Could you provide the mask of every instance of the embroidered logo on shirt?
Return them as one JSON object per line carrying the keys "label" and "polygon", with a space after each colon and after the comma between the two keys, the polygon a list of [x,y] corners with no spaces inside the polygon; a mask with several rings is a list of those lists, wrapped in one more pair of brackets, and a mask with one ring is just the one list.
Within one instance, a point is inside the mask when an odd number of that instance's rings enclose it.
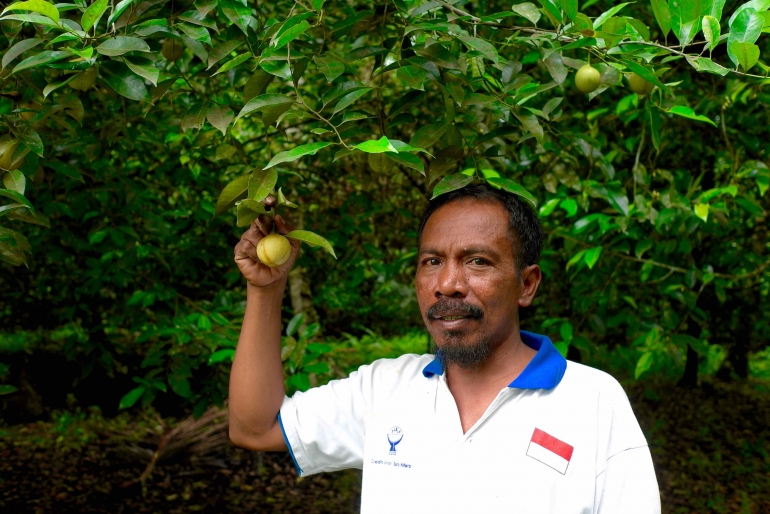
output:
{"label": "embroidered logo on shirt", "polygon": [[390,445],[389,455],[396,455],[396,445],[400,443],[403,438],[403,432],[401,428],[397,426],[393,426],[389,431],[387,435],[387,438]]}
{"label": "embroidered logo on shirt", "polygon": [[531,457],[547,465],[562,474],[566,474],[567,469],[573,453],[574,447],[554,437],[539,429],[535,428],[527,450],[526,455]]}

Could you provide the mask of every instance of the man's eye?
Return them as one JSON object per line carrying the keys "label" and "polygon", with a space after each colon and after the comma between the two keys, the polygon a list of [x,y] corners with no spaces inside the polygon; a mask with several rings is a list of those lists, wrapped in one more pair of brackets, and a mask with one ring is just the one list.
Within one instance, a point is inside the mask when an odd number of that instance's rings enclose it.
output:
{"label": "man's eye", "polygon": [[479,258],[475,258],[471,260],[474,265],[482,266],[487,264],[487,262],[485,259]]}
{"label": "man's eye", "polygon": [[434,266],[439,264],[439,260],[434,258],[428,258],[430,259],[426,259],[424,263],[429,266]]}

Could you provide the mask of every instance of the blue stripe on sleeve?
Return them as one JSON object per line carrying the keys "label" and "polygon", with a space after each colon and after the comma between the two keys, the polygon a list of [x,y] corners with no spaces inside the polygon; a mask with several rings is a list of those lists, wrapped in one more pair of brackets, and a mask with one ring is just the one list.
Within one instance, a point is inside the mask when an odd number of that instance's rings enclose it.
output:
{"label": "blue stripe on sleeve", "polygon": [[295,467],[297,471],[299,476],[302,476],[302,470],[298,464],[284,428],[281,417],[280,411],[278,415],[278,420],[284,440]]}

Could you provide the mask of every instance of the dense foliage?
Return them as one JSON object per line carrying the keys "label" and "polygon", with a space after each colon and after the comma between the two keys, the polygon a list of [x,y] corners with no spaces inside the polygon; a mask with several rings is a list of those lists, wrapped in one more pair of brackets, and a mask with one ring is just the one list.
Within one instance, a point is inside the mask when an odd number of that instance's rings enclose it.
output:
{"label": "dense foliage", "polygon": [[[319,338],[401,332],[420,324],[410,282],[414,263],[416,218],[430,197],[479,179],[521,195],[538,207],[549,237],[542,265],[547,278],[526,326],[552,335],[562,351],[577,359],[610,348],[632,348],[631,369],[636,378],[651,369],[684,373],[684,383],[695,385],[699,364],[720,362],[722,376],[747,377],[749,357],[766,347],[770,326],[762,314],[768,308],[768,95],[765,63],[770,1],[738,3],[653,0],[637,4],[568,0],[517,3],[424,1],[348,2],[135,1],[56,4],[33,0],[11,4],[0,18],[4,41],[0,115],[4,205],[0,206],[0,258],[8,264],[0,279],[4,394],[10,403],[34,414],[43,385],[31,374],[54,370],[85,401],[108,400],[117,406],[183,403],[198,412],[225,399],[227,372],[243,307],[239,276],[229,259],[240,228],[219,214],[232,206],[240,226],[260,212],[259,201],[272,191],[300,206],[286,216],[332,243],[338,260],[316,249],[304,252],[292,277],[286,303],[285,357],[288,386],[301,389],[342,372],[340,348]],[[575,85],[575,73],[589,63],[599,74],[599,83]],[[45,364],[45,355],[65,356]]]}

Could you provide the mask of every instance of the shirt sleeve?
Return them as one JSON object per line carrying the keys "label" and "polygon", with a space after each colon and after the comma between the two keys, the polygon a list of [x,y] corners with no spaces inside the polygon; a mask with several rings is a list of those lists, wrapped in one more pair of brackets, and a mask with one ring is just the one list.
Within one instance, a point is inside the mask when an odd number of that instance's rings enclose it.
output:
{"label": "shirt sleeve", "polygon": [[647,446],[622,451],[611,457],[607,462],[605,470],[596,479],[596,495],[598,508],[595,510],[596,514],[612,514],[616,513],[633,514],[661,514],[661,506],[658,485],[650,452]]}
{"label": "shirt sleeve", "polygon": [[368,366],[364,366],[345,379],[332,381],[326,385],[311,389],[306,392],[297,392],[291,398],[285,397],[279,415],[279,422],[288,448],[300,476],[351,468],[362,468],[363,460],[365,427],[364,422],[368,404],[367,397],[370,391]]}
{"label": "shirt sleeve", "polygon": [[660,514],[661,510],[659,490],[649,447],[626,394],[622,387],[615,379],[604,386],[600,421],[603,434],[599,437],[605,446],[605,451],[598,454],[602,460],[596,464],[598,472],[595,485],[595,513],[600,514],[622,513],[635,514]]}

